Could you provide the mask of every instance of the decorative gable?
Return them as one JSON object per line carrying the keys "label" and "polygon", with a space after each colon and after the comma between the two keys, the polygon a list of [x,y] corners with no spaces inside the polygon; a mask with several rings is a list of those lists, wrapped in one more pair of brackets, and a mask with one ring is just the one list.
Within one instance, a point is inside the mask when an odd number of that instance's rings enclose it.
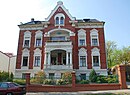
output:
{"label": "decorative gable", "polygon": [[62,1],[58,1],[56,7],[55,7],[53,11],[52,9],[52,12],[50,14],[47,18],[44,19],[47,21],[49,21],[51,18],[56,12],[61,13],[64,11],[70,19],[71,20],[75,20],[75,18],[71,16],[71,14],[69,12],[64,6]]}

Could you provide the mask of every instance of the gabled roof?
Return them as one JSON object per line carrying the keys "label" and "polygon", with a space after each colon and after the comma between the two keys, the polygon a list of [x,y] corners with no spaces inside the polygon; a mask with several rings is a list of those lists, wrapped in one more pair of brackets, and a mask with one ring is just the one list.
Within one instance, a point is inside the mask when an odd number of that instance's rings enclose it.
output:
{"label": "gabled roof", "polygon": [[3,53],[1,50],[0,53],[1,53],[6,56],[9,57],[13,57],[14,56],[13,53]]}
{"label": "gabled roof", "polygon": [[55,7],[53,11],[52,9],[52,11],[48,17],[44,19],[47,21],[49,21],[51,17],[52,17],[59,7],[61,7],[65,12],[71,20],[75,20],[75,18],[71,16],[71,14],[69,12],[64,6],[62,1],[58,1],[56,7]]}

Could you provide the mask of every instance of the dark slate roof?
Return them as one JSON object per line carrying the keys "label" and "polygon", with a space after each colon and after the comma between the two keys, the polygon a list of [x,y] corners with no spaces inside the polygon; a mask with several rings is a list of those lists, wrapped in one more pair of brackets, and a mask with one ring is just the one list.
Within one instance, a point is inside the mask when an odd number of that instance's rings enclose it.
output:
{"label": "dark slate roof", "polygon": [[78,19],[76,20],[80,23],[81,22],[102,22],[96,19]]}
{"label": "dark slate roof", "polygon": [[37,24],[41,24],[42,21],[32,21],[30,22],[20,24],[23,25],[30,25]]}

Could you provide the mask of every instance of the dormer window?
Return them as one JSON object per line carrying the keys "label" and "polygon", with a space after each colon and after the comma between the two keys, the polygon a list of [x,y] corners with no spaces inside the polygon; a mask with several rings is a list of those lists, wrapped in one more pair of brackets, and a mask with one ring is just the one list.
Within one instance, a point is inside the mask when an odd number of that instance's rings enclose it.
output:
{"label": "dormer window", "polygon": [[62,24],[63,26],[64,22],[64,18],[62,16],[60,19],[60,24]]}
{"label": "dormer window", "polygon": [[59,23],[59,17],[56,17],[56,23],[54,24],[58,25]]}
{"label": "dormer window", "polygon": [[56,14],[54,18],[55,20],[55,26],[64,26],[64,21],[65,17],[64,14],[60,13]]}

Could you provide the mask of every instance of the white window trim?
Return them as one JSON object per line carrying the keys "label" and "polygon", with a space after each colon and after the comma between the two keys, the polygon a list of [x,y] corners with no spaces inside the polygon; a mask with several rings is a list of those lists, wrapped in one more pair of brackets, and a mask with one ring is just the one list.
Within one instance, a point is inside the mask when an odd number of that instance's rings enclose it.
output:
{"label": "white window trim", "polygon": [[[94,29],[93,28],[90,32],[91,42],[91,46],[99,46],[99,39],[98,34],[98,30]],[[97,45],[94,45],[92,44],[92,40],[93,38],[97,39]],[[96,37],[91,37],[94,35],[96,35]]]}
{"label": "white window trim", "polygon": [[[29,41],[29,46],[27,48],[30,48],[31,38],[31,32],[30,31],[26,31],[25,33],[24,31],[24,34],[23,46],[24,47],[26,48],[26,46],[24,46],[25,44],[25,40],[30,40]],[[28,38],[26,39],[26,37],[30,37]]]}
{"label": "white window trim", "polygon": [[[41,67],[41,50],[38,48],[34,50],[34,55],[33,66],[36,67]],[[40,56],[40,66],[35,66],[35,58],[36,56]]]}
{"label": "white window trim", "polygon": [[[36,32],[35,35],[35,47],[42,47],[42,37],[43,35],[42,30],[41,32],[40,30]],[[37,46],[36,43],[36,39],[39,38],[41,39],[41,43],[40,46]]]}
{"label": "white window trim", "polygon": [[[91,52],[92,59],[92,67],[95,69],[100,69],[101,64],[100,61],[100,50],[98,48],[94,48],[91,50],[92,54]],[[99,66],[93,66],[94,65],[93,60],[93,56],[98,56],[99,58]]]}
{"label": "white window trim", "polygon": [[[86,31],[84,29],[80,29],[78,32],[78,46],[86,46]],[[85,40],[85,45],[80,45],[80,40],[83,39]]]}
{"label": "white window trim", "polygon": [[[81,48],[79,51],[79,67],[87,67],[87,50],[85,48]],[[80,66],[80,56],[85,56],[86,60],[86,66]]]}
{"label": "white window trim", "polygon": [[[29,50],[28,49],[24,49],[22,52],[22,56],[21,67],[28,67],[29,65],[29,58],[30,54],[29,56]],[[23,57],[28,57],[28,61],[27,66],[23,66]]]}
{"label": "white window trim", "polygon": [[[56,14],[54,18],[55,22],[55,26],[64,26],[65,24],[65,15],[61,13],[57,13],[59,14]],[[62,16],[64,19],[64,23],[62,24],[60,24],[60,20]],[[59,19],[59,24],[56,24],[56,20],[57,16]]]}

